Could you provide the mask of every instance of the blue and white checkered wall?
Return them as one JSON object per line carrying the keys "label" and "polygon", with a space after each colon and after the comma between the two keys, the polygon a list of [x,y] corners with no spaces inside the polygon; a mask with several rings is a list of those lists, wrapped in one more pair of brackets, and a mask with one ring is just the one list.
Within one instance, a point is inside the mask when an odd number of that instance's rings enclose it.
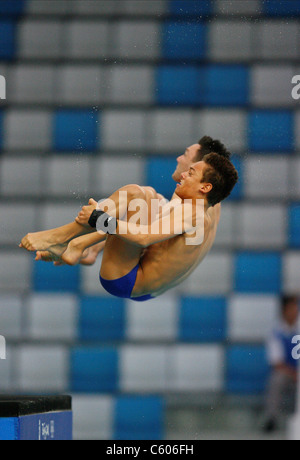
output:
{"label": "blue and white checkered wall", "polygon": [[[0,364],[0,391],[21,393],[72,392],[76,409],[75,428],[78,437],[129,438],[159,438],[164,436],[163,419],[169,395],[211,391],[228,394],[262,394],[268,373],[263,341],[277,317],[280,293],[300,293],[300,104],[292,98],[292,77],[299,74],[300,1],[296,0],[137,1],[43,0],[1,0],[0,5],[0,75],[6,76],[8,100],[0,102],[0,294],[0,333],[8,339],[8,359]],[[54,267],[50,264],[34,263],[32,256],[19,251],[17,244],[25,233],[55,227],[71,221],[90,196],[99,200],[126,183],[150,184],[169,198],[175,186],[170,176],[176,167],[176,156],[205,134],[220,138],[232,151],[241,179],[232,196],[223,204],[222,217],[215,245],[210,255],[183,285],[162,297],[143,305],[109,297],[98,283],[100,259],[94,267]]]}

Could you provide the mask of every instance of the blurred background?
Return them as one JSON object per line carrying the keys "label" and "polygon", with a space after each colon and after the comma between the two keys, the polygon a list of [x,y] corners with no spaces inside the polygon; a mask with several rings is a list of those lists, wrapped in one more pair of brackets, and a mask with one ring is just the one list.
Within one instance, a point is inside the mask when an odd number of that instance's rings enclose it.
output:
{"label": "blurred background", "polygon": [[[0,0],[0,74],[6,78],[6,100],[0,100],[0,332],[7,340],[7,361],[0,361],[0,392],[18,394],[72,394],[74,409],[74,437],[78,439],[245,439],[271,437],[284,440],[287,436],[287,418],[294,410],[285,398],[280,410],[279,431],[263,434],[265,404],[271,370],[266,341],[280,317],[281,295],[300,295],[300,101],[292,98],[292,77],[299,74],[300,0],[214,0],[105,0]],[[21,238],[27,233],[51,228],[70,222],[91,196],[98,200],[129,183],[152,186],[170,199],[174,188],[171,176],[176,166],[176,157],[206,134],[222,141],[234,155],[232,159],[240,174],[240,182],[222,208],[221,222],[213,251],[185,283],[156,300],[140,304],[106,295],[98,280],[101,256],[94,267],[57,267],[42,262],[34,263],[34,256],[18,249]]]}

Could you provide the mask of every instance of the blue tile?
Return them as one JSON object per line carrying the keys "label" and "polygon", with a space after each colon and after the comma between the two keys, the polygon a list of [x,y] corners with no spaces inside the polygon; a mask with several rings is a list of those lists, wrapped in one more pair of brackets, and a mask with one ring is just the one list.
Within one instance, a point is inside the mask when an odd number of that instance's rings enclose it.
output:
{"label": "blue tile", "polygon": [[250,293],[280,293],[282,290],[282,263],[280,254],[273,252],[242,252],[237,254],[235,262],[235,289],[237,292]]}
{"label": "blue tile", "polygon": [[117,391],[119,383],[118,358],[118,353],[116,349],[112,348],[74,348],[71,353],[71,390],[77,392],[113,392]]}
{"label": "blue tile", "polygon": [[262,346],[233,346],[227,350],[227,364],[226,387],[228,393],[255,395],[264,393],[269,373],[269,367],[267,362],[265,348]]}
{"label": "blue tile", "polygon": [[172,158],[168,157],[152,157],[147,160],[146,169],[146,175],[147,185],[155,188],[159,193],[163,194],[166,198],[170,199],[175,191],[176,185],[172,178],[172,175],[175,171],[177,165],[176,162],[176,157]]}
{"label": "blue tile", "polygon": [[117,440],[160,440],[164,439],[164,404],[163,399],[155,396],[143,397],[126,396],[120,397],[116,400],[115,414],[114,439]]}
{"label": "blue tile", "polygon": [[289,211],[289,242],[291,247],[293,247],[300,248],[300,203],[296,204],[294,204],[290,206]]}
{"label": "blue tile", "polygon": [[300,16],[300,0],[263,0],[263,12],[265,15],[282,17],[287,16]]}
{"label": "blue tile", "polygon": [[80,304],[79,329],[79,337],[83,340],[93,340],[104,341],[123,340],[125,336],[125,304],[123,299],[102,297],[82,297]]}
{"label": "blue tile", "polygon": [[169,8],[169,12],[171,15],[186,16],[197,16],[197,17],[211,14],[213,11],[213,5],[211,0],[188,0],[190,1],[182,0],[170,0]]}
{"label": "blue tile", "polygon": [[40,292],[69,292],[78,293],[80,289],[80,273],[79,266],[65,266],[57,267],[50,263],[40,262],[35,262],[33,272],[33,287],[35,291]]}
{"label": "blue tile", "polygon": [[16,26],[14,22],[9,20],[1,20],[0,23],[0,59],[5,60],[11,60],[15,57],[16,47],[15,32],[16,34]]}
{"label": "blue tile", "polygon": [[249,149],[255,152],[291,152],[294,148],[294,122],[293,113],[288,111],[255,111],[249,114]]}
{"label": "blue tile", "polygon": [[66,152],[68,151],[93,152],[99,148],[98,131],[99,114],[90,110],[60,110],[55,114],[54,127],[54,150]]}
{"label": "blue tile", "polygon": [[18,432],[19,419],[15,417],[5,417],[1,418],[0,419],[0,441],[16,441]]}
{"label": "blue tile", "polygon": [[27,1],[28,0],[1,0],[0,5],[0,16],[8,16],[6,15],[13,16],[18,16],[24,13]]}
{"label": "blue tile", "polygon": [[227,303],[225,298],[217,297],[219,298],[205,297],[198,298],[192,297],[183,297],[181,305],[179,323],[179,339],[183,341],[192,342],[216,342],[223,341],[226,337],[226,325]]}
{"label": "blue tile", "polygon": [[198,105],[202,103],[204,99],[204,89],[201,83],[201,71],[196,67],[190,66],[186,67],[180,66],[163,66],[158,68],[156,76],[157,98],[157,103],[161,105]]}
{"label": "blue tile", "polygon": [[249,101],[249,67],[240,65],[238,66],[232,65],[215,65],[207,67],[205,80],[203,84],[206,96],[205,99],[205,104],[213,106],[245,106]]}
{"label": "blue tile", "polygon": [[239,157],[235,155],[231,157],[231,160],[236,169],[238,173],[239,177],[238,183],[235,186],[230,195],[226,200],[235,200],[243,198],[244,194],[244,161]]}
{"label": "blue tile", "polygon": [[182,60],[197,59],[203,59],[206,55],[206,25],[201,23],[168,21],[164,24],[163,31],[163,43],[162,47],[163,57],[169,59],[178,59]]}

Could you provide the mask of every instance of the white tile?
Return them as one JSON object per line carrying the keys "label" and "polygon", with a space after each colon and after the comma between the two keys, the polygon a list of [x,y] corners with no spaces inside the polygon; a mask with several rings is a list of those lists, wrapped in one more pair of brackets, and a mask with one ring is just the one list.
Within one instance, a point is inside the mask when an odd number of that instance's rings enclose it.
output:
{"label": "white tile", "polygon": [[145,147],[146,133],[146,127],[147,125],[145,112],[141,111],[135,111],[107,110],[102,113],[100,128],[102,135],[102,145],[103,149],[116,149],[120,150],[141,149]]}
{"label": "white tile", "polygon": [[15,293],[27,291],[31,288],[32,259],[32,256],[24,251],[19,250],[17,251],[8,251],[8,250],[0,252],[1,261],[0,272],[0,290],[4,291],[9,292],[11,291]]}
{"label": "white tile", "polygon": [[119,363],[120,369],[120,387],[122,392],[162,392],[166,390],[167,382],[167,351],[165,347],[153,346],[132,346],[128,345],[123,347],[120,353],[120,359]]}
{"label": "white tile", "polygon": [[298,22],[291,20],[273,20],[271,21],[265,21],[260,24],[256,24],[257,31],[255,37],[255,45],[257,53],[257,58],[269,60],[270,59],[298,59],[299,51],[298,52],[299,32]]}
{"label": "white tile", "polygon": [[120,10],[119,11],[123,14],[129,14],[134,16],[153,15],[160,15],[168,13],[168,0],[155,0],[155,2],[142,1],[138,0],[127,0],[125,1],[118,2],[120,6]]}
{"label": "white tile", "polygon": [[78,214],[82,206],[79,204],[74,203],[70,204],[51,204],[47,203],[39,209],[40,231],[52,229],[68,224],[74,221]]}
{"label": "white tile", "polygon": [[0,391],[4,393],[10,392],[11,393],[15,390],[14,371],[15,362],[14,355],[14,347],[10,347],[6,341],[6,360],[0,360]]}
{"label": "white tile", "polygon": [[36,21],[26,18],[21,21],[18,28],[18,43],[19,57],[26,58],[53,59],[61,57],[62,47],[62,41],[64,30],[64,24],[56,20],[42,20]]}
{"label": "white tile", "polygon": [[6,156],[0,160],[0,186],[1,194],[8,196],[27,196],[29,195],[40,196],[43,191],[42,182],[42,160],[39,158],[13,158]]}
{"label": "white tile", "polygon": [[74,20],[68,22],[65,28],[64,57],[68,58],[87,59],[95,59],[106,58],[109,52],[110,38],[110,27],[108,23],[104,21],[94,21]]}
{"label": "white tile", "polygon": [[259,0],[215,0],[215,12],[220,14],[236,16],[249,15],[260,15],[262,11],[261,1]]}
{"label": "white tile", "polygon": [[245,150],[247,146],[247,117],[246,113],[240,110],[205,110],[198,113],[195,118],[195,128],[196,132],[194,137],[199,136],[199,127],[201,127],[201,131],[203,135],[207,135],[215,139],[219,139],[223,143],[224,143],[228,150],[234,153],[235,151],[239,152]]}
{"label": "white tile", "polygon": [[235,221],[237,217],[237,210],[236,206],[231,204],[226,203],[221,205],[221,216],[214,245],[216,248],[220,246],[227,247],[234,246],[235,242],[235,231],[234,233],[235,225]]}
{"label": "white tile", "polygon": [[22,317],[24,309],[24,303],[21,296],[17,295],[7,294],[0,294],[0,334],[7,339],[13,339],[20,340],[23,336],[24,331],[23,330]]}
{"label": "white tile", "polygon": [[200,346],[190,345],[176,346],[170,353],[169,372],[170,370],[169,390],[190,393],[188,392],[209,391],[222,391],[224,383],[224,355],[222,346],[212,345],[204,345]]}
{"label": "white tile", "polygon": [[253,26],[250,22],[242,21],[234,21],[216,20],[209,26],[209,54],[213,60],[220,61],[235,61],[235,62],[248,60],[253,57],[254,51],[252,46],[253,30]]}
{"label": "white tile", "polygon": [[[189,110],[174,110],[158,109],[149,114],[148,126],[147,145],[149,149],[154,149],[174,153],[176,154],[181,152],[194,142],[195,137],[194,128],[195,116]],[[197,134],[197,140],[199,135]]]}
{"label": "white tile", "polygon": [[[46,14],[53,15],[64,15],[69,12],[70,12],[70,6],[74,7],[73,6],[74,3],[73,0],[42,0],[44,1],[36,0],[28,0],[26,9],[27,13],[32,15],[39,14],[48,15]],[[72,12],[72,7],[71,11]]]}
{"label": "white tile", "polygon": [[67,65],[57,70],[58,74],[58,86],[56,92],[56,101],[60,104],[67,104],[79,106],[96,106],[104,101],[104,93],[103,89],[104,83],[104,73],[100,66],[93,65],[95,66],[87,65],[83,66]]}
{"label": "white tile", "polygon": [[9,98],[11,102],[15,103],[44,104],[50,104],[54,102],[54,95],[56,90],[55,85],[55,68],[51,66],[42,66],[21,64],[17,64],[12,70],[8,84],[11,89]]}
{"label": "white tile", "polygon": [[153,21],[125,21],[123,20],[114,25],[113,33],[114,39],[114,46],[112,50],[112,55],[119,58],[152,59],[160,57],[160,39],[161,41],[160,23]]}
{"label": "white tile", "polygon": [[11,72],[10,67],[4,64],[5,63],[0,63],[0,72],[1,80],[4,81],[4,86],[2,82],[0,96],[0,100],[8,99],[9,98],[10,100],[12,93],[13,89],[10,87],[9,83],[11,80]]}
{"label": "white tile", "polygon": [[289,194],[290,182],[289,161],[286,157],[262,156],[252,156],[247,158],[244,160],[244,185],[245,195],[250,198],[287,198]]}
{"label": "white tile", "polygon": [[9,150],[28,150],[33,151],[47,150],[50,148],[52,141],[52,118],[50,112],[41,110],[18,110],[10,109],[6,114],[4,118],[4,147]]}
{"label": "white tile", "polygon": [[234,295],[229,299],[228,319],[229,329],[228,336],[231,341],[243,342],[254,341],[264,342],[278,318],[280,302],[277,296],[261,295]]}
{"label": "white tile", "polygon": [[72,396],[73,420],[73,436],[74,440],[82,441],[89,440],[104,440],[113,439],[114,407],[114,401],[111,396],[99,395],[79,395],[77,394]]}
{"label": "white tile", "polygon": [[253,104],[259,107],[284,107],[293,106],[295,102],[291,95],[291,83],[292,79],[295,74],[295,69],[291,66],[271,66],[262,65],[258,66],[253,66],[251,73],[251,100]]}
{"label": "white tile", "polygon": [[37,231],[37,208],[32,204],[21,204],[18,202],[14,203],[6,204],[0,204],[0,212],[3,217],[5,214],[5,219],[1,219],[0,230],[0,240],[1,244],[13,244],[17,247],[21,240],[27,233]]}
{"label": "white tile", "polygon": [[32,340],[40,340],[44,341],[51,340],[56,340],[71,341],[76,339],[77,333],[78,309],[77,299],[76,296],[70,295],[52,295],[33,295],[28,299],[27,336]]}
{"label": "white tile", "polygon": [[58,196],[67,196],[74,197],[88,194],[90,187],[90,160],[86,157],[72,157],[63,155],[61,156],[55,156],[46,161],[47,172],[46,176],[47,182],[47,186],[45,187],[47,195]]}
{"label": "white tile", "polygon": [[127,320],[126,335],[128,340],[136,341],[156,341],[160,340],[167,341],[172,341],[176,339],[177,335],[178,311],[178,298],[174,295],[168,293],[147,302],[141,303],[128,300],[126,304]]}
{"label": "white tile", "polygon": [[120,7],[120,3],[124,3],[123,2],[112,0],[114,1],[100,0],[102,1],[88,0],[76,0],[73,4],[73,11],[80,16],[89,15],[93,16],[98,14],[101,15],[110,15],[118,13]]}
{"label": "white tile", "polygon": [[94,164],[92,178],[93,176],[93,189],[97,195],[105,196],[107,197],[120,188],[128,184],[134,184],[143,185],[145,181],[145,160],[143,159],[131,157],[129,158],[111,154],[110,156],[103,155],[99,160],[95,160]]}
{"label": "white tile", "polygon": [[18,390],[21,392],[37,392],[41,393],[56,392],[64,392],[68,389],[69,355],[66,348],[59,346],[23,345],[19,350],[17,376]]}
{"label": "white tile", "polygon": [[276,249],[285,247],[287,238],[287,213],[286,208],[282,205],[278,204],[260,205],[244,204],[240,207],[239,214],[239,218],[236,224],[236,239],[239,245],[243,248],[260,249]]}
{"label": "white tile", "polygon": [[141,65],[121,66],[114,65],[108,69],[108,80],[109,84],[107,86],[108,98],[111,103],[116,104],[146,104],[154,102],[154,69],[150,66]]}
{"label": "white tile", "polygon": [[180,286],[181,290],[184,294],[194,295],[206,295],[210,294],[219,295],[223,295],[228,293],[232,290],[233,278],[233,264],[232,255],[230,252],[220,251],[214,251],[209,253],[204,260]]}
{"label": "white tile", "polygon": [[6,359],[6,350],[7,346],[6,339],[3,335],[0,335],[0,359],[1,361],[5,361]]}
{"label": "white tile", "polygon": [[286,252],[283,257],[283,285],[282,289],[284,293],[294,295],[300,295],[300,285],[299,281],[300,277],[300,253],[297,251],[292,251],[290,252]]}
{"label": "white tile", "polygon": [[300,158],[293,158],[290,163],[291,165],[290,173],[289,177],[290,181],[289,183],[290,187],[290,196],[295,199],[299,199],[300,197]]}

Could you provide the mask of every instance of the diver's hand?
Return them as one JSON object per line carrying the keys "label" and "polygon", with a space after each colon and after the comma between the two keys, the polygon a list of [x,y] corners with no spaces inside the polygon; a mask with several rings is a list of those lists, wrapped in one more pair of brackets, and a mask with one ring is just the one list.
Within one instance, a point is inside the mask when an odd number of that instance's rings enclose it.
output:
{"label": "diver's hand", "polygon": [[75,220],[76,220],[77,223],[84,226],[85,227],[90,228],[89,223],[88,223],[92,213],[96,209],[98,204],[95,200],[91,198],[88,205],[83,207],[79,213]]}

